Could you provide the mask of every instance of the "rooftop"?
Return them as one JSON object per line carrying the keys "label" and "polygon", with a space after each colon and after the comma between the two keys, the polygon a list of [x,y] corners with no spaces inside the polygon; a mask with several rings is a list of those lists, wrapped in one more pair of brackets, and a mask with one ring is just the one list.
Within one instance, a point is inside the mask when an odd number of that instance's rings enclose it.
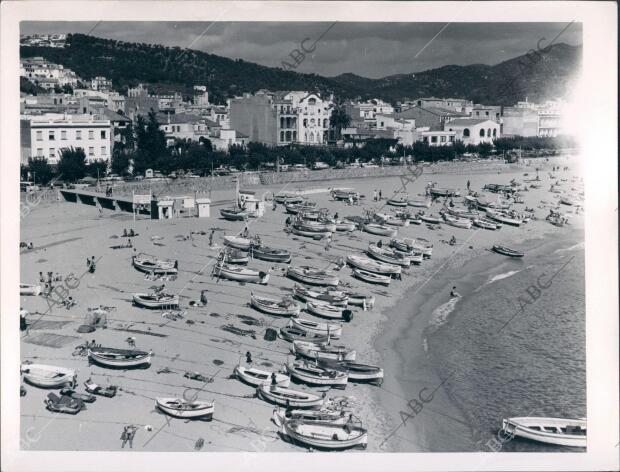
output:
{"label": "rooftop", "polygon": [[493,121],[488,119],[459,118],[456,118],[448,123],[447,125],[452,126],[456,125],[457,126],[471,126],[479,124],[486,122],[488,122],[497,123]]}

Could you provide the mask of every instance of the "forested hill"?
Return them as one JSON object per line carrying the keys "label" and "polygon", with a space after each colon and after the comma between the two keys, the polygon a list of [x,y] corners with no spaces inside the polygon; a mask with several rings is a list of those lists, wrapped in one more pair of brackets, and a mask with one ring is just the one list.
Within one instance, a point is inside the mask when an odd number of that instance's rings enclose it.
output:
{"label": "forested hill", "polygon": [[317,91],[323,94],[333,93],[340,98],[381,98],[391,101],[427,96],[460,97],[487,104],[511,104],[526,97],[531,101],[542,101],[564,95],[570,84],[571,77],[581,66],[581,48],[559,43],[536,57],[521,56],[496,65],[447,66],[414,74],[403,74],[377,79],[370,79],[350,74],[344,74],[331,78],[263,66],[239,59],[235,60],[195,50],[165,47],[160,45],[124,42],[79,34],[70,34],[65,48],[21,46],[21,57],[40,56],[74,70],[82,79],[90,79],[96,76],[105,76],[113,81],[114,88],[120,90],[145,82],[153,92],[179,91],[189,95],[193,85],[206,85],[212,101],[222,103],[229,97],[262,89],[275,90],[302,90]]}

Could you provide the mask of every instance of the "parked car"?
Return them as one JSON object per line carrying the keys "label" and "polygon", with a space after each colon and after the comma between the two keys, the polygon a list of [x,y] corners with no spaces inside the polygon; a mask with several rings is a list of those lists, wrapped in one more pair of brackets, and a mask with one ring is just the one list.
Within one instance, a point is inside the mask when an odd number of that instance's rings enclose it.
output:
{"label": "parked car", "polygon": [[294,165],[293,166],[293,170],[305,170],[308,168],[305,165],[301,164],[296,164]]}
{"label": "parked car", "polygon": [[322,170],[329,169],[330,167],[327,163],[321,162],[315,162],[313,166],[312,167],[313,170]]}

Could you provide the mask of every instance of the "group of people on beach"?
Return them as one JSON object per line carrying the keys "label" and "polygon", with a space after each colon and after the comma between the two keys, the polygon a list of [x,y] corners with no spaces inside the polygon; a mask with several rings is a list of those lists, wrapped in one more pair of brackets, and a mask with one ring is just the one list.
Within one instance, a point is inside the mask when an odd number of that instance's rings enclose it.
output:
{"label": "group of people on beach", "polygon": [[376,189],[374,189],[373,192],[373,201],[377,202],[378,201],[382,200],[382,190],[380,189],[379,188],[378,193]]}

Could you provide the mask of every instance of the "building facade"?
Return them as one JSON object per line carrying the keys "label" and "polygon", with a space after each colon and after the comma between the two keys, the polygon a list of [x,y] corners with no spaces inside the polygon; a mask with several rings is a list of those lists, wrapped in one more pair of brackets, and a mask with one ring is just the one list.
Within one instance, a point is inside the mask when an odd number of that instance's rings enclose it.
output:
{"label": "building facade", "polygon": [[494,139],[500,138],[500,125],[495,121],[491,120],[468,118],[459,118],[446,123],[444,127],[444,131],[455,132],[456,140],[462,141],[466,145],[477,145],[483,143],[487,143],[492,144]]}

